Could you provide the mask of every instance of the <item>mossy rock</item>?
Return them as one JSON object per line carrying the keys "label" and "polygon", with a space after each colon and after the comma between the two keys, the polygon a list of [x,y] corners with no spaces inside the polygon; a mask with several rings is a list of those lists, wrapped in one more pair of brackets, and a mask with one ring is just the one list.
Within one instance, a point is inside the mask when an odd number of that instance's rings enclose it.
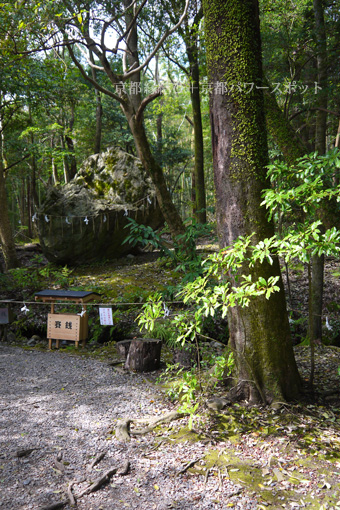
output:
{"label": "mossy rock", "polygon": [[39,236],[42,250],[49,261],[60,264],[76,265],[102,259],[119,258],[133,251],[131,245],[122,243],[129,233],[125,228],[129,217],[140,223],[156,228],[162,224],[163,220],[156,198],[155,191],[151,179],[147,177],[139,159],[116,148],[109,148],[105,152],[91,156],[86,160],[73,180],[66,185],[49,188],[46,199],[37,214]]}

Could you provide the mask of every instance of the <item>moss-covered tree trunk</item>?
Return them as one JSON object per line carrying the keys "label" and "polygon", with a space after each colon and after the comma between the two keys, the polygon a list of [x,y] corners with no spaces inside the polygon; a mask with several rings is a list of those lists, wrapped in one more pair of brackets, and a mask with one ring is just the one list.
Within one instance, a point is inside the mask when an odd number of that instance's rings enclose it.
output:
{"label": "moss-covered tree trunk", "polygon": [[[220,247],[228,246],[239,236],[254,233],[254,242],[273,234],[273,226],[267,222],[265,210],[260,206],[262,189],[266,186],[267,142],[262,89],[262,72],[261,49],[257,0],[203,0],[207,47],[207,61],[209,82],[213,84],[210,107],[214,169],[217,205],[217,219]],[[237,372],[237,381],[235,396],[247,399],[251,402],[269,402],[276,400],[296,398],[299,390],[300,381],[292,349],[284,292],[280,291],[268,299],[255,297],[248,308],[233,307],[229,314],[230,344],[235,353]],[[281,275],[277,260],[273,266],[261,265],[251,270],[254,279],[260,276]],[[227,84],[227,92],[220,95],[220,83]],[[242,272],[247,273],[248,269],[243,267]],[[233,285],[238,285],[234,278]]]}

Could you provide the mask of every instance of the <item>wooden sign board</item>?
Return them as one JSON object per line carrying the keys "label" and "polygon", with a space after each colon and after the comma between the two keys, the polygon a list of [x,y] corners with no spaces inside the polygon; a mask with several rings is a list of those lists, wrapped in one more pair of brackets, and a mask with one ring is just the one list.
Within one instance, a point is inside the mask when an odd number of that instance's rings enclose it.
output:
{"label": "wooden sign board", "polygon": [[86,313],[81,317],[80,315],[68,313],[60,314],[52,314],[48,313],[47,332],[47,336],[49,339],[66,340],[78,342],[80,340],[85,340],[88,335],[88,317]]}
{"label": "wooden sign board", "polygon": [[1,307],[0,310],[0,325],[10,324],[8,323],[10,323],[12,319],[11,315],[11,311],[9,307]]}

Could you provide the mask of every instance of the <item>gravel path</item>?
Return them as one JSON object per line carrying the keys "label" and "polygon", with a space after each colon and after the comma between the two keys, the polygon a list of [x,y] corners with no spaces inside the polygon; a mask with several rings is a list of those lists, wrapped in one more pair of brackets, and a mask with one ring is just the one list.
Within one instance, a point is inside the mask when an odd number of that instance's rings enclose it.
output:
{"label": "gravel path", "polygon": [[[120,467],[127,459],[130,463],[130,472],[125,476],[113,476],[107,484],[97,491],[78,500],[77,510],[105,510],[134,508],[142,510],[189,509],[223,509],[234,503],[234,508],[245,510],[258,508],[255,495],[247,495],[228,479],[218,480],[217,476],[212,476],[205,480],[203,476],[191,476],[187,473],[179,474],[185,463],[203,456],[207,444],[187,441],[159,444],[162,438],[153,433],[133,439],[127,443],[120,442],[110,432],[116,420],[127,417],[138,418],[147,415],[161,415],[171,410],[171,405],[163,401],[155,389],[146,384],[142,376],[125,374],[100,361],[58,352],[28,351],[0,343],[0,508],[7,510],[37,510],[65,499],[68,484],[73,480],[88,480],[76,484],[73,492],[78,493],[88,485],[88,481],[94,479],[111,467]],[[85,470],[93,460],[104,449],[107,455],[90,473]],[[35,448],[26,456],[18,456],[18,452]],[[57,458],[61,459],[64,468],[63,472],[58,470]]]}

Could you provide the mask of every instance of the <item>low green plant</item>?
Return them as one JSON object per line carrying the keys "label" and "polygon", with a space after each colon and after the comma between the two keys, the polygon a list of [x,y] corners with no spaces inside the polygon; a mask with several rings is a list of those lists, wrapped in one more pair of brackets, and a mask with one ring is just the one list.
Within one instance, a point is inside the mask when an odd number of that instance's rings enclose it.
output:
{"label": "low green plant", "polygon": [[197,412],[211,390],[216,387],[225,376],[230,374],[234,366],[234,360],[232,351],[228,350],[222,355],[216,355],[211,353],[204,361],[205,370],[203,373],[200,367],[194,367],[189,370],[187,370],[177,364],[167,364],[167,368],[158,379],[158,383],[164,383],[167,387],[167,394],[170,399],[179,403],[179,411],[185,413],[189,414],[189,428],[191,429],[195,418],[197,418]]}
{"label": "low green plant", "polygon": [[193,218],[189,218],[185,221],[186,227],[184,233],[177,236],[173,241],[173,250],[168,249],[160,234],[152,229],[150,226],[141,225],[131,218],[129,218],[128,223],[125,228],[129,228],[129,234],[122,243],[128,243],[133,246],[141,245],[143,247],[151,246],[156,249],[167,258],[167,263],[175,267],[175,271],[180,271],[183,275],[182,281],[180,285],[184,285],[188,282],[194,281],[198,276],[202,274],[202,256],[196,252],[196,242],[198,238],[212,233],[212,226],[208,224],[200,224],[195,222]]}
{"label": "low green plant", "polygon": [[213,369],[210,373],[215,380],[214,385],[215,387],[222,379],[231,374],[234,367],[234,358],[233,354],[230,350],[226,350],[225,354],[216,356],[214,355],[211,356],[210,363],[213,363]]}
{"label": "low green plant", "polygon": [[178,401],[180,405],[179,407],[179,411],[190,415],[189,422],[189,429],[192,429],[194,417],[200,405],[201,385],[196,369],[192,368],[190,371],[186,371],[177,364],[167,364],[167,368],[158,379],[158,383],[165,383],[168,388],[166,393],[172,401]]}
{"label": "low green plant", "polygon": [[170,321],[163,322],[155,322],[152,332],[152,337],[156,339],[162,340],[167,346],[171,348],[176,345],[177,336],[176,331]]}
{"label": "low green plant", "polygon": [[27,267],[22,267],[9,270],[8,274],[4,278],[4,288],[9,291],[20,292],[26,298],[31,295],[31,294],[51,285],[59,287],[67,287],[70,283],[70,276],[73,271],[66,266],[61,268],[48,263],[45,267],[41,267],[34,265]]}
{"label": "low green plant", "polygon": [[149,226],[146,226],[142,224],[138,224],[136,221],[131,218],[127,218],[127,224],[124,228],[129,228],[129,235],[124,239],[123,244],[128,243],[134,247],[138,245],[144,248],[150,246],[156,249],[160,250],[161,255],[165,254],[170,257],[172,257],[172,253],[166,246],[160,235]]}

